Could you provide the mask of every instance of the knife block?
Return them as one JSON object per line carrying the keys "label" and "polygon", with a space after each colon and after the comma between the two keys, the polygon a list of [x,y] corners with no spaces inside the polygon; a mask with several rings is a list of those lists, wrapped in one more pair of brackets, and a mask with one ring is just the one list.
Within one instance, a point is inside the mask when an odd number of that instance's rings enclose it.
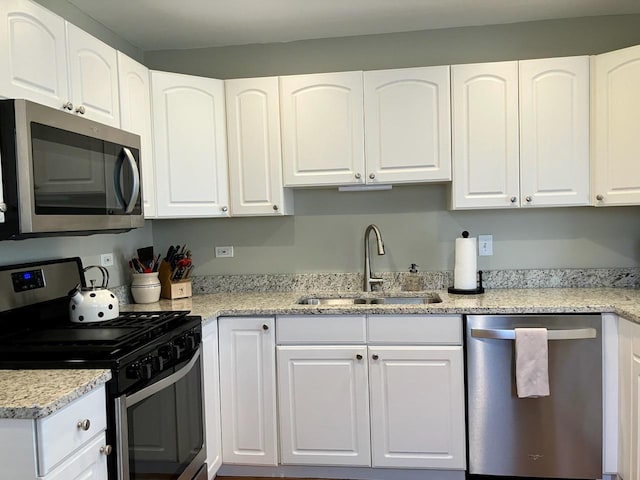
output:
{"label": "knife block", "polygon": [[191,280],[187,279],[175,281],[170,280],[172,272],[170,264],[162,260],[159,267],[158,272],[161,285],[161,297],[167,299],[174,299],[187,298],[192,296],[192,287]]}

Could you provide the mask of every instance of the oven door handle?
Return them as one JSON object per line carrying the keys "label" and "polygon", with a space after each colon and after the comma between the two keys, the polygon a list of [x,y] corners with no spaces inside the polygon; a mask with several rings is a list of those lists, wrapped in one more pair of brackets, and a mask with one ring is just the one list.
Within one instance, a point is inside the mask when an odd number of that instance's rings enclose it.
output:
{"label": "oven door handle", "polygon": [[188,374],[194,367],[196,363],[201,357],[201,351],[202,347],[200,346],[190,361],[184,367],[165,378],[130,395],[126,396],[126,406],[127,408],[136,404],[148,398],[171,385],[176,383]]}
{"label": "oven door handle", "polygon": [[[554,330],[550,328],[548,331],[548,340],[574,340],[596,338],[598,334],[594,328],[582,328],[580,329]],[[479,338],[503,340],[515,340],[515,330],[511,329],[481,329],[473,328],[471,331],[471,336],[475,338]]]}

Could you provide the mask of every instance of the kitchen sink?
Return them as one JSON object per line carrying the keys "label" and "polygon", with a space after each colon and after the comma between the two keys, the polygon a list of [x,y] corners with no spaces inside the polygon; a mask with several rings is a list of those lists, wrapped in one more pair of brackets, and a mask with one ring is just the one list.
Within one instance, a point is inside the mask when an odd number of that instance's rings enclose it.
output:
{"label": "kitchen sink", "polygon": [[341,298],[333,297],[304,297],[298,300],[297,304],[306,305],[336,305],[341,306],[356,305],[379,304],[422,304],[441,303],[442,300],[438,294],[428,294],[423,296],[390,296],[368,297]]}

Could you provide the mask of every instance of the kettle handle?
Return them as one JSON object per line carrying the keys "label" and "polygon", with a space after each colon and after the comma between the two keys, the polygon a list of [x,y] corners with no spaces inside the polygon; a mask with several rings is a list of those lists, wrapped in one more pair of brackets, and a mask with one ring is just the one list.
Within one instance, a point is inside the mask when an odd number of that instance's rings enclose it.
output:
{"label": "kettle handle", "polygon": [[107,269],[105,267],[96,265],[92,265],[83,269],[83,272],[88,272],[86,271],[92,268],[96,268],[100,270],[102,274],[103,280],[102,284],[100,288],[102,288],[106,289],[108,285],[109,279],[109,273]]}

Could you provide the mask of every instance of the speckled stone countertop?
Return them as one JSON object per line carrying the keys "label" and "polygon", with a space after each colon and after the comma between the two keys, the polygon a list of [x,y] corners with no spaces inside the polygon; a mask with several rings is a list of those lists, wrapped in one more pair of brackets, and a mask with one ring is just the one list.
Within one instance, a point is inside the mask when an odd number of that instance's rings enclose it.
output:
{"label": "speckled stone countertop", "polygon": [[25,419],[38,419],[51,414],[78,398],[105,383],[111,378],[110,370],[82,370],[0,370],[0,418]]}
{"label": "speckled stone countertop", "polygon": [[[370,304],[362,305],[297,305],[299,298],[315,296],[309,292],[263,292],[223,293],[196,295],[192,298],[176,300],[162,300],[158,303],[135,305],[121,305],[122,310],[146,311],[159,310],[190,310],[192,314],[202,316],[205,321],[226,315],[343,314],[367,313],[372,314],[414,314],[418,313],[445,314],[510,314],[527,313],[531,314],[550,313],[615,313],[640,324],[640,289],[616,288],[545,288],[541,289],[491,289],[480,295],[451,295],[445,289],[425,292],[386,292],[380,295],[414,296],[435,293],[442,299],[442,303],[381,305]],[[378,295],[349,292],[341,294],[337,292],[330,294],[323,292],[317,296],[348,297],[365,297]]]}

